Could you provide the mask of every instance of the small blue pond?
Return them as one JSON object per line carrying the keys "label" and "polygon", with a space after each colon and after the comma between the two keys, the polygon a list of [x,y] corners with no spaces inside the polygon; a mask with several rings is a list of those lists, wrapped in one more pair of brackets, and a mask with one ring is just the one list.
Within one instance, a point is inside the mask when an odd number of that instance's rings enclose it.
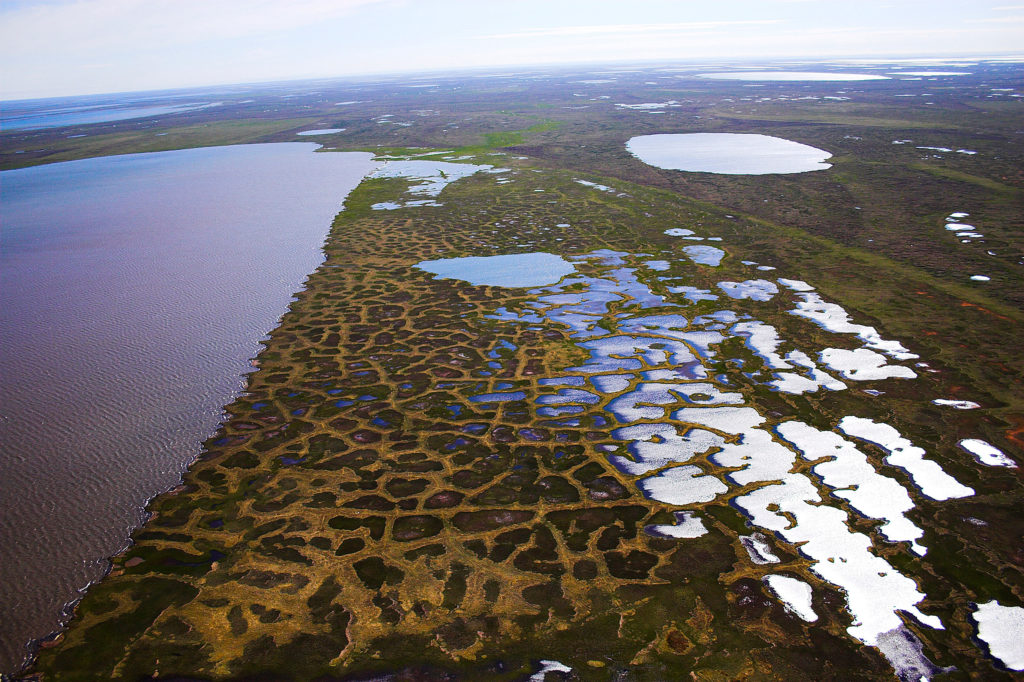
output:
{"label": "small blue pond", "polygon": [[574,266],[555,254],[541,252],[517,254],[483,257],[468,257],[418,262],[415,267],[446,279],[459,279],[475,285],[510,287],[535,287],[556,283],[564,276],[575,272]]}

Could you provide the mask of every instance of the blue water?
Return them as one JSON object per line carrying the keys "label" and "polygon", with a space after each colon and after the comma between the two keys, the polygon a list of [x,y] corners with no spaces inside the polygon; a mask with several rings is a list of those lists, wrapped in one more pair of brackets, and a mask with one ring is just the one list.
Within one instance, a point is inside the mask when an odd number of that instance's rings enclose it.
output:
{"label": "blue water", "polygon": [[119,551],[142,518],[145,501],[174,485],[221,419],[221,409],[243,388],[244,378],[265,334],[273,329],[307,276],[322,260],[321,244],[347,193],[374,167],[369,153],[314,153],[314,142],[209,148],[89,159],[0,172],[0,378],[0,450],[3,454],[0,500],[0,671],[10,671],[22,659],[25,642],[55,630],[62,605],[104,572],[107,557]]}
{"label": "blue water", "polygon": [[180,113],[210,106],[205,103],[187,103],[189,104],[157,105],[134,107],[115,107],[93,106],[78,108],[67,108],[29,111],[18,113],[3,113],[0,117],[0,130],[6,131],[50,128],[153,117]]}
{"label": "blue water", "polygon": [[459,279],[475,285],[496,286],[517,288],[522,287],[533,287],[556,283],[564,276],[575,272],[574,266],[555,254],[536,252],[535,253],[517,254],[482,257],[470,257],[425,261],[416,264],[416,267],[445,279]]}

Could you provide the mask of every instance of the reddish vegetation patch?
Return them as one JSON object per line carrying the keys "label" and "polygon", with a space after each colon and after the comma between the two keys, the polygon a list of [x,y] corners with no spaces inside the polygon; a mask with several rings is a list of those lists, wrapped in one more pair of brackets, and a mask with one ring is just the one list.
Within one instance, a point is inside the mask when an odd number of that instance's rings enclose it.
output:
{"label": "reddish vegetation patch", "polygon": [[1019,447],[1024,448],[1024,415],[1014,415],[1010,417],[1013,424],[1013,427],[1007,431],[1007,438]]}
{"label": "reddish vegetation patch", "polygon": [[993,312],[979,305],[964,301],[965,302],[961,302],[961,307],[975,308],[995,317],[1004,321],[1011,321],[1010,318],[1004,316]]}

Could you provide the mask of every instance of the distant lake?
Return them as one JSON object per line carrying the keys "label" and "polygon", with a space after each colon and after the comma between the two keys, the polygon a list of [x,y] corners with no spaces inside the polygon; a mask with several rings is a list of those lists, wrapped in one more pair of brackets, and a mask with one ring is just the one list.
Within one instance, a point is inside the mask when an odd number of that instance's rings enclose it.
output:
{"label": "distant lake", "polygon": [[835,81],[839,82],[850,81],[887,80],[888,76],[839,72],[807,72],[785,71],[746,71],[744,72],[720,72],[697,74],[701,77],[722,80],[768,81]]}
{"label": "distant lake", "polygon": [[643,162],[659,168],[695,172],[753,175],[780,173],[795,173],[827,169],[831,165],[823,161],[833,156],[830,152],[782,138],[757,134],[717,133],[691,133],[687,134],[659,134],[632,137],[627,143],[627,149]]}
{"label": "distant lake", "polygon": [[0,450],[3,454],[0,493],[0,671],[9,672],[23,659],[25,642],[55,630],[62,606],[104,573],[108,557],[119,551],[142,520],[146,500],[174,486],[221,419],[222,409],[242,388],[250,363],[309,273],[323,261],[321,245],[346,195],[375,167],[370,153],[313,153],[313,142],[207,148],[98,158],[0,172],[0,204],[3,226],[0,248]]}
{"label": "distant lake", "polygon": [[216,105],[205,103],[188,103],[182,104],[155,105],[132,107],[87,106],[79,107],[66,107],[50,109],[36,109],[21,111],[12,111],[10,107],[0,118],[0,129],[7,131],[50,128],[143,118],[174,114],[204,108]]}

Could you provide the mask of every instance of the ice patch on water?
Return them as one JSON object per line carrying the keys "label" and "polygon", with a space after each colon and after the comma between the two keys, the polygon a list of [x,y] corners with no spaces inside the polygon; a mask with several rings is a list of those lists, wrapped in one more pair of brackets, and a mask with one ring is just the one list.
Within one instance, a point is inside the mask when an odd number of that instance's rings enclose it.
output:
{"label": "ice patch on water", "polygon": [[715,385],[708,383],[641,383],[633,390],[619,395],[607,404],[606,409],[614,415],[619,422],[624,424],[645,419],[651,420],[662,419],[666,416],[667,406],[697,402],[708,405],[727,404],[739,404],[743,402],[742,394],[730,392],[721,392]]}
{"label": "ice patch on water", "polygon": [[726,295],[734,299],[748,299],[758,301],[768,301],[778,293],[778,287],[773,283],[769,281],[761,279],[755,280],[748,280],[741,282],[723,281],[718,283],[717,286],[724,291]]}
{"label": "ice patch on water", "polygon": [[590,376],[590,381],[599,392],[606,394],[617,394],[626,390],[630,385],[635,376],[632,374],[615,374],[609,375]]}
{"label": "ice patch on water", "polygon": [[978,638],[985,642],[991,655],[1000,660],[1007,669],[1024,672],[1024,608],[1004,606],[993,600],[986,603],[978,604],[972,618],[978,627]]}
{"label": "ice patch on water", "polygon": [[753,321],[736,323],[730,330],[730,334],[746,338],[746,346],[764,360],[765,366],[771,369],[790,369],[794,368],[776,351],[783,342],[776,328],[760,321]]}
{"label": "ice patch on water", "polygon": [[819,476],[823,484],[831,488],[833,496],[847,500],[852,508],[866,518],[880,519],[886,522],[878,529],[889,542],[909,542],[913,551],[922,556],[927,550],[916,541],[924,535],[923,531],[906,518],[905,514],[914,508],[914,504],[905,489],[895,480],[877,473],[864,454],[852,444],[831,431],[821,431],[799,421],[789,421],[778,425],[775,432],[794,446],[807,461],[828,459],[813,466],[814,473]]}
{"label": "ice patch on water", "polygon": [[569,674],[574,670],[572,668],[554,660],[539,660],[540,670],[530,676],[530,682],[545,682],[546,676],[548,672],[553,672]]}
{"label": "ice patch on water", "polygon": [[671,467],[656,475],[638,480],[638,486],[647,498],[679,506],[709,502],[728,490],[727,486],[714,476],[706,475],[700,468],[690,465]]}
{"label": "ice patch on water", "polygon": [[934,628],[943,628],[938,617],[925,615],[915,606],[925,598],[913,580],[902,575],[885,560],[871,552],[872,542],[868,536],[850,530],[843,510],[821,504],[821,497],[809,479],[801,475],[782,475],[780,483],[765,486],[734,499],[734,503],[750,517],[752,523],[775,533],[788,542],[799,547],[800,553],[812,560],[810,570],[826,581],[839,586],[846,592],[848,606],[855,622],[847,630],[854,637],[869,645],[877,645],[880,635],[903,625],[898,612],[910,613],[921,623]]}
{"label": "ice patch on water", "polygon": [[883,340],[875,328],[863,325],[854,324],[850,321],[849,314],[839,305],[826,302],[817,293],[801,293],[797,295],[803,300],[797,301],[797,307],[789,313],[812,321],[828,331],[835,333],[854,334],[864,341],[867,347],[879,350],[898,360],[916,359],[920,357],[910,352],[897,341]]}
{"label": "ice patch on water", "polygon": [[968,410],[981,408],[979,404],[973,401],[948,399],[933,399],[931,402],[936,405],[953,407],[954,409],[963,410]]}
{"label": "ice patch on water", "polygon": [[645,526],[645,532],[656,536],[683,539],[690,539],[706,535],[708,531],[701,519],[691,512],[683,511],[674,513],[676,524],[653,524]]}
{"label": "ice patch on water", "polygon": [[708,290],[690,286],[677,286],[675,287],[668,287],[669,292],[675,294],[683,294],[684,298],[694,303],[703,300],[717,300],[719,297],[713,294]]}
{"label": "ice patch on water", "polygon": [[765,565],[778,563],[781,561],[778,556],[773,553],[766,539],[761,533],[755,533],[748,536],[741,536],[740,541],[742,545],[747,551],[752,562],[758,565]]}
{"label": "ice patch on water", "polygon": [[804,581],[784,575],[769,575],[763,579],[765,583],[790,612],[807,622],[815,622],[818,618],[812,606],[812,588]]}
{"label": "ice patch on water", "polygon": [[1016,468],[1017,464],[1003,452],[999,449],[987,442],[979,439],[965,439],[959,441],[958,445],[963,449],[972,454],[979,463],[989,466],[998,467]]}
{"label": "ice patch on water", "polygon": [[447,185],[482,170],[490,170],[494,166],[419,160],[386,160],[383,166],[368,176],[370,178],[392,178],[401,177],[422,182],[409,186],[407,194],[420,197],[438,197]]}
{"label": "ice patch on water", "polygon": [[814,287],[803,281],[783,278],[778,278],[777,281],[784,286],[792,291],[803,292],[814,291]]}
{"label": "ice patch on water", "polygon": [[635,424],[615,429],[612,433],[612,438],[628,442],[628,449],[631,459],[618,455],[609,458],[612,464],[621,471],[630,475],[640,476],[670,465],[685,463],[714,447],[722,447],[725,442],[721,436],[702,429],[682,429],[686,432],[681,434],[677,431],[677,427],[671,424]]}
{"label": "ice patch on water", "polygon": [[694,263],[716,267],[720,264],[725,255],[724,251],[718,248],[704,245],[684,246],[683,251]]}
{"label": "ice patch on water", "polygon": [[923,653],[923,643],[902,623],[900,626],[879,635],[875,645],[885,657],[893,668],[898,679],[904,682],[920,682],[930,680],[935,673],[948,672],[953,669],[940,668],[931,663]]}
{"label": "ice patch on water", "polygon": [[885,459],[886,463],[901,468],[909,474],[913,482],[925,496],[938,500],[968,497],[974,494],[974,490],[961,484],[943,470],[938,463],[924,458],[926,452],[904,437],[892,426],[856,416],[848,416],[839,421],[838,429],[849,436],[873,443],[889,453]]}
{"label": "ice patch on water", "polygon": [[890,378],[914,379],[918,375],[910,368],[900,365],[887,365],[885,356],[864,348],[853,350],[827,348],[819,354],[820,361],[826,366],[838,372],[847,379],[859,381],[878,380]]}

